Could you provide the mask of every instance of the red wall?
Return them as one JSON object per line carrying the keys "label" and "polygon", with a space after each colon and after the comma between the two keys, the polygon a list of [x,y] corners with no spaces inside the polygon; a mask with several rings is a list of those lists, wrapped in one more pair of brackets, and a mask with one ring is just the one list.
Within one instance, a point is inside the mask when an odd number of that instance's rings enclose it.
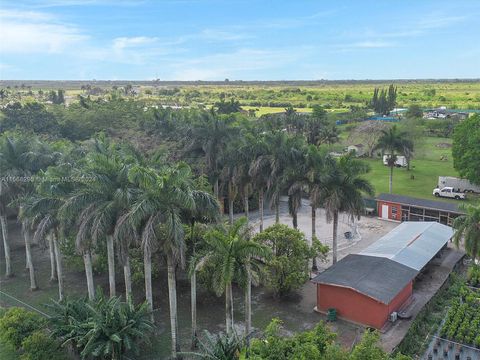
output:
{"label": "red wall", "polygon": [[390,313],[399,309],[412,294],[412,282],[410,282],[392,301],[388,306],[351,289],[331,285],[321,284],[317,284],[317,308],[321,311],[326,312],[328,308],[336,308],[338,316],[349,320],[376,328],[380,330],[388,320]]}
{"label": "red wall", "polygon": [[[387,205],[389,206],[389,210],[388,219],[394,220],[401,221],[402,217],[402,213],[401,206],[400,204],[382,201],[377,201],[377,207],[378,217],[382,218],[382,205]],[[394,217],[392,212],[392,208],[396,208],[397,212],[396,217]]]}

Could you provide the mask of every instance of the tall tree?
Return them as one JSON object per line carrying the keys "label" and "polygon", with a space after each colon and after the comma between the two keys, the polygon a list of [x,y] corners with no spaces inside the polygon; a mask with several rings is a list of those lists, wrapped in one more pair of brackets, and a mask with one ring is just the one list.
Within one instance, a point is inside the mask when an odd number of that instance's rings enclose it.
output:
{"label": "tall tree", "polygon": [[195,205],[193,209],[183,209],[182,214],[185,223],[189,225],[190,229],[188,238],[191,252],[190,255],[189,267],[191,291],[191,320],[192,324],[191,331],[192,343],[191,348],[195,349],[198,343],[197,322],[197,282],[196,277],[197,273],[196,266],[197,268],[199,258],[197,248],[206,245],[198,242],[203,241],[203,235],[198,228],[198,223],[211,223],[216,222],[219,218],[219,212],[220,208],[217,200],[206,191],[206,187],[201,179],[194,184],[195,189],[192,192]]}
{"label": "tall tree", "polygon": [[[0,223],[2,230],[6,263],[6,276],[12,276],[11,268],[10,251],[8,240],[8,228],[6,216],[7,205],[16,209],[20,204],[16,198],[18,198],[32,191],[33,185],[33,177],[42,169],[44,169],[53,164],[58,160],[60,154],[34,136],[26,136],[18,134],[4,134],[0,140],[0,169],[3,176],[0,180]],[[27,266],[30,270],[31,289],[36,288],[35,275],[33,265],[29,268],[29,263],[33,262],[31,254],[30,233],[30,222],[25,216],[23,219]]]}
{"label": "tall tree", "polygon": [[476,114],[457,125],[454,132],[452,152],[455,170],[459,171],[460,175],[466,178],[473,183],[480,184],[480,115]]}
{"label": "tall tree", "polygon": [[[86,176],[93,180],[86,184],[77,187],[63,206],[65,213],[69,213],[70,217],[77,217],[77,243],[79,248],[85,248],[79,244],[87,243],[91,240],[95,243],[105,238],[107,253],[110,297],[116,296],[115,261],[114,242],[115,227],[119,219],[128,207],[131,196],[131,189],[128,177],[128,171],[138,160],[133,156],[126,156],[126,149],[101,137],[94,140],[84,160],[79,176]],[[128,252],[124,257],[123,266],[124,276],[128,283],[130,277]],[[132,288],[127,282],[126,286],[127,292]],[[128,251],[128,246],[124,247]]]}
{"label": "tall tree", "polygon": [[159,249],[166,259],[167,267],[172,349],[172,358],[176,358],[180,349],[177,338],[178,332],[176,283],[176,267],[184,265],[185,250],[184,231],[182,220],[182,214],[194,211],[196,203],[192,183],[192,173],[188,165],[181,163],[177,165],[157,170],[141,166],[135,166],[129,172],[129,180],[138,186],[139,191],[127,216],[131,225],[140,230],[144,255],[146,291],[147,302],[150,308],[154,307],[151,289],[151,254],[153,249]]}
{"label": "tall tree", "polygon": [[[326,166],[327,152],[315,146],[309,146],[306,154],[305,179],[306,187],[308,191],[311,209],[311,242],[310,246],[312,246],[317,237],[316,228],[316,209],[322,206],[320,195],[321,195],[323,190],[325,179],[327,175]],[[312,270],[318,270],[316,256],[314,256],[312,260]]]}
{"label": "tall tree", "polygon": [[237,132],[233,125],[235,118],[231,116],[219,116],[213,111],[203,113],[199,120],[191,126],[186,137],[190,142],[188,149],[189,152],[198,152],[202,153],[205,159],[207,173],[213,184],[214,194],[218,199],[220,195],[219,190],[220,164],[227,145]]}
{"label": "tall tree", "polygon": [[362,176],[369,171],[369,166],[361,162],[348,155],[341,158],[338,162],[334,159],[328,159],[327,167],[326,171],[327,175],[323,182],[323,186],[319,189],[318,200],[324,206],[328,223],[333,220],[333,238],[332,242],[333,258],[334,265],[337,260],[337,241],[339,214],[344,211],[353,221],[356,217],[360,217],[364,210],[365,206],[363,198],[363,194],[373,195],[374,191],[372,185],[365,179]]}
{"label": "tall tree", "polygon": [[269,174],[267,185],[268,196],[275,211],[275,221],[279,224],[279,207],[280,195],[285,186],[284,182],[288,166],[295,163],[302,155],[301,149],[303,145],[303,139],[295,136],[290,136],[281,131],[277,132],[266,133],[265,142],[267,146],[267,150],[255,159],[252,165],[253,169],[261,169],[268,168]]}
{"label": "tall tree", "polygon": [[[212,283],[215,291],[218,295],[225,294],[225,307],[226,329],[227,334],[232,334],[234,326],[232,284],[235,281],[244,287],[249,284],[248,279],[252,279],[252,275],[254,267],[260,260],[268,255],[268,250],[263,246],[255,242],[249,241],[248,227],[246,227],[246,218],[241,218],[232,225],[218,227],[207,233],[206,240],[210,250],[207,253],[202,259],[200,268],[208,264],[212,265]],[[246,306],[247,312],[251,307],[251,299],[246,298],[247,302]],[[251,328],[250,319],[247,318],[246,328]],[[250,295],[250,291],[247,286],[246,291]]]}
{"label": "tall tree", "polygon": [[393,170],[395,166],[397,159],[397,153],[402,153],[406,145],[409,148],[413,149],[413,146],[407,138],[405,132],[399,131],[396,124],[387,130],[382,130],[382,135],[379,139],[376,148],[388,153],[387,154],[387,164],[390,169],[389,188],[389,192],[392,193],[393,189]]}

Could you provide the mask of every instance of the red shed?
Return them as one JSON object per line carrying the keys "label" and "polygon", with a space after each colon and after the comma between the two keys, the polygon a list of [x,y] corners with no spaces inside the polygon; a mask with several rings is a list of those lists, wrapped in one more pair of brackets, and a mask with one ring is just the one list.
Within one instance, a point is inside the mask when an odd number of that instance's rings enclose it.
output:
{"label": "red shed", "polygon": [[397,221],[435,221],[450,226],[456,217],[464,213],[456,204],[446,202],[415,198],[402,195],[381,193],[376,199],[378,217],[385,219]]}
{"label": "red shed", "polygon": [[330,308],[336,309],[338,316],[349,320],[379,329],[387,322],[391,313],[399,310],[412,294],[413,280],[419,271],[384,257],[350,254],[325,271],[314,278],[313,282],[317,284],[317,304],[316,311],[325,312]]}

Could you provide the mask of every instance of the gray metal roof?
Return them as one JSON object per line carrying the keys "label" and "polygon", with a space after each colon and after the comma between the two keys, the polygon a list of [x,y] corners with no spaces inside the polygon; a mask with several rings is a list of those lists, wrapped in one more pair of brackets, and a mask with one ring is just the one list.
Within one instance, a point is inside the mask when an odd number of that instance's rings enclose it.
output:
{"label": "gray metal roof", "polygon": [[453,228],[436,222],[404,222],[393,230],[369,246],[358,254],[363,255],[374,256],[387,258],[416,270],[420,271],[438,252],[453,236]]}
{"label": "gray metal roof", "polygon": [[424,199],[415,198],[402,195],[382,193],[376,197],[376,200],[398,203],[404,205],[408,205],[430,209],[449,212],[460,214],[465,213],[459,209],[457,204],[439,201]]}
{"label": "gray metal roof", "polygon": [[315,277],[312,281],[318,284],[322,284],[333,285],[348,288],[363,294],[385,304],[389,304],[408,284],[417,275],[418,271],[386,258],[354,254],[350,254],[345,257],[329,268]]}

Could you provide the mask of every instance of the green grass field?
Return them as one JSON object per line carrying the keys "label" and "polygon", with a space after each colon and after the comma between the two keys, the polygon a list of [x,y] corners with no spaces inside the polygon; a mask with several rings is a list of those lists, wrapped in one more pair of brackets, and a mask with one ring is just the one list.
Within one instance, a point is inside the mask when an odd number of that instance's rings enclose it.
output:
{"label": "green grass field", "polygon": [[[439,176],[460,176],[453,166],[453,160],[451,154],[451,148],[439,147],[438,145],[451,144],[451,139],[446,138],[424,137],[411,164],[412,168],[409,172],[404,168],[394,168],[393,177],[393,193],[427,199],[436,199],[432,194],[433,189],[437,185]],[[370,165],[371,171],[367,176],[375,188],[376,194],[389,192],[389,168],[383,165],[382,159],[364,159]],[[443,201],[457,202],[459,201],[448,199],[439,199]],[[441,160],[442,156],[447,160]]]}

